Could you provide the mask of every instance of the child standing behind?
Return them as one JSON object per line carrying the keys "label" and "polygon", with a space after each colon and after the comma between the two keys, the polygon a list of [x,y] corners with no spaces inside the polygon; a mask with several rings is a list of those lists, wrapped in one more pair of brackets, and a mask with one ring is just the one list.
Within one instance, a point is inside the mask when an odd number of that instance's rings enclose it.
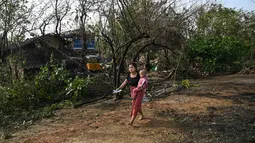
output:
{"label": "child standing behind", "polygon": [[140,74],[140,78],[138,84],[138,86],[137,87],[133,89],[132,94],[132,99],[133,97],[132,104],[131,120],[129,124],[129,125],[133,125],[133,123],[136,117],[138,112],[141,114],[141,119],[140,117],[141,121],[144,117],[141,107],[143,96],[145,95],[147,86],[148,86],[148,79],[146,74],[146,70],[142,70],[138,73]]}

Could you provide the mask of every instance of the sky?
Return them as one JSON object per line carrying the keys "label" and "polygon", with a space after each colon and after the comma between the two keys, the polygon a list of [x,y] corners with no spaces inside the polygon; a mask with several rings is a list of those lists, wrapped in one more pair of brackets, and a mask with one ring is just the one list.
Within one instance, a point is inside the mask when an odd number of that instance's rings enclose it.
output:
{"label": "sky", "polygon": [[255,10],[255,0],[217,0],[218,2],[223,4],[223,6],[231,8],[242,9],[246,11],[251,11]]}
{"label": "sky", "polygon": [[[239,9],[243,9],[245,11],[251,11],[255,10],[255,0],[178,0],[176,1],[181,3],[180,4],[188,6],[193,4],[194,3],[199,2],[196,4],[202,4],[207,1],[220,3],[221,4],[226,7]],[[73,19],[74,16],[66,20],[68,22],[63,23],[62,28],[65,29],[76,29],[73,27],[77,27],[77,24],[73,24],[75,23]],[[42,3],[42,1],[40,0],[28,0],[29,2],[29,4]],[[46,29],[47,33],[49,31],[54,31],[55,25],[54,27],[54,23],[53,26],[48,26]],[[96,21],[96,19],[93,19],[94,16],[92,16],[91,22]],[[41,11],[41,8],[37,9],[39,10],[37,13],[35,10],[34,14],[39,13],[39,11]],[[43,2],[45,3],[53,0],[44,0]],[[45,12],[45,14],[49,13],[49,9],[48,8]],[[41,22],[39,19],[37,22]],[[75,1],[77,0],[73,0],[71,1]],[[50,6],[52,6],[51,4]]]}
{"label": "sky", "polygon": [[[239,10],[241,9],[247,12],[254,11],[255,11],[255,0],[179,0],[175,1],[178,3],[177,6],[179,3],[179,6],[188,8],[194,4],[203,5],[201,4],[210,3],[217,3],[221,4],[225,7],[230,8],[236,8],[234,9]],[[180,9],[182,9],[181,7]]]}

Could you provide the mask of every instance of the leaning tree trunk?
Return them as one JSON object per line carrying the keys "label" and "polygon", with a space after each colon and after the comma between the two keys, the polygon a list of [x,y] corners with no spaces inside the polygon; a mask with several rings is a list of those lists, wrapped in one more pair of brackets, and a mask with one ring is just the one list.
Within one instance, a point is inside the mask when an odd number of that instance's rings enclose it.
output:
{"label": "leaning tree trunk", "polygon": [[1,36],[0,46],[1,50],[0,48],[1,52],[0,50],[1,54],[0,52],[1,56],[1,61],[4,63],[6,63],[6,59],[5,55],[7,46],[8,45],[7,40],[7,31],[4,31],[3,34],[2,38]]}
{"label": "leaning tree trunk", "polygon": [[85,65],[87,63],[86,60],[86,58],[85,58],[87,54],[87,36],[84,26],[82,26],[81,30],[82,28],[82,57],[84,57]]}

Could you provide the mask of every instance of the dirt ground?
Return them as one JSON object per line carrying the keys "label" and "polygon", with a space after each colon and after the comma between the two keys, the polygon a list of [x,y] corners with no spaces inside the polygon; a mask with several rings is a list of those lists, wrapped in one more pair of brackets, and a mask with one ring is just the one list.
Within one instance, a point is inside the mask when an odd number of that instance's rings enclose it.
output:
{"label": "dirt ground", "polygon": [[[24,130],[13,132],[10,139],[0,140],[0,142],[13,143],[131,143],[217,143],[244,143],[255,142],[255,75],[229,75],[227,76],[219,76],[196,80],[191,80],[191,84],[195,85],[191,89],[170,93],[163,97],[155,99],[149,102],[143,103],[143,110],[146,117],[144,120],[136,120],[133,127],[126,124],[129,120],[131,100],[126,99],[119,101],[110,100],[102,101],[92,104],[83,106],[75,109],[71,108],[56,111],[54,117],[44,119],[33,123]],[[161,88],[165,88],[172,83],[158,79],[162,86]]]}

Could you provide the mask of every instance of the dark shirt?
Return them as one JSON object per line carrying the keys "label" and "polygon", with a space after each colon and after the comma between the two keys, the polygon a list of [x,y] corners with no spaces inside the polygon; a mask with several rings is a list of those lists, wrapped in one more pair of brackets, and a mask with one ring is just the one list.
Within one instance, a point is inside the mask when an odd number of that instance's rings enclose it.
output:
{"label": "dark shirt", "polygon": [[136,86],[137,87],[140,77],[141,76],[137,73],[136,77],[132,78],[131,76],[130,78],[130,72],[127,77],[128,84],[131,86]]}

